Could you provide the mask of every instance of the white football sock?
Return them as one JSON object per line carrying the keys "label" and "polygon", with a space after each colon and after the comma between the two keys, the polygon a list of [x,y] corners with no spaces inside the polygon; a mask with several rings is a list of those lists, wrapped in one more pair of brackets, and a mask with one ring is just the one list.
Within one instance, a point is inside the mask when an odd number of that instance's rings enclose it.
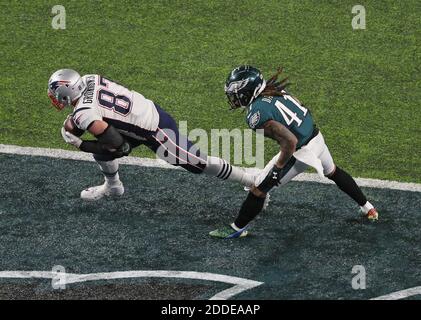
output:
{"label": "white football sock", "polygon": [[238,182],[245,186],[253,186],[255,177],[253,175],[246,173],[244,169],[233,166],[226,161],[218,157],[208,156],[207,160],[207,164],[204,170],[205,174],[211,175],[224,180],[229,180]]}
{"label": "white football sock", "polygon": [[108,161],[100,161],[96,160],[104,176],[106,184],[111,185],[111,186],[116,185],[121,183],[119,178],[119,174],[118,172],[119,166],[117,161],[116,160]]}
{"label": "white football sock", "polygon": [[367,201],[365,205],[360,207],[363,213],[366,214],[372,209],[375,207],[371,204],[371,203]]}

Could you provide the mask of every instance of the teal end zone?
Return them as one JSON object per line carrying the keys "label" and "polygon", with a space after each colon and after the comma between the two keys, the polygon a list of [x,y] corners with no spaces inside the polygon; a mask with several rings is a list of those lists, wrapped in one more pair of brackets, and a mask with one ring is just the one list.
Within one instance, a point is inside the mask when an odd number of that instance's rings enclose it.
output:
{"label": "teal end zone", "polygon": [[[381,220],[377,223],[365,223],[359,217],[359,208],[333,185],[301,182],[293,182],[271,193],[271,205],[249,229],[251,236],[241,239],[221,240],[208,237],[209,231],[233,220],[246,194],[239,185],[200,175],[194,175],[184,171],[130,166],[121,166],[120,174],[127,191],[122,198],[92,203],[82,202],[78,196],[83,188],[103,182],[96,163],[28,156],[0,155],[0,270],[31,270],[50,271],[53,265],[63,265],[71,273],[89,273],[136,270],[171,270],[209,272],[239,277],[262,282],[262,285],[237,295],[233,299],[367,299],[421,285],[421,250],[419,245],[421,225],[421,193],[383,189],[363,188],[368,197],[379,209]],[[163,281],[142,279],[134,284],[153,291],[161,285],[168,291],[178,290],[180,298],[208,298],[216,292],[210,288],[225,289],[230,285],[189,280]],[[21,290],[1,290],[14,285],[27,286],[34,295],[49,296],[43,292],[44,284],[33,285],[33,280],[0,279],[0,296],[11,299],[10,292],[15,292],[14,298],[22,297]],[[364,265],[367,275],[367,290],[352,290],[353,265]],[[85,282],[73,286],[74,290],[90,290],[105,283]],[[117,298],[126,285],[133,285],[129,280],[112,287]],[[102,294],[113,296],[108,287]],[[156,291],[150,297],[159,298]]]}

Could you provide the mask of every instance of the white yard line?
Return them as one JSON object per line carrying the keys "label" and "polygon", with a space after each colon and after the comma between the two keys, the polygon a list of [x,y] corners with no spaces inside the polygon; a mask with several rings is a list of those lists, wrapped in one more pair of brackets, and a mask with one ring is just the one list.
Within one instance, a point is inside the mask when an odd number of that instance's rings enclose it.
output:
{"label": "white yard line", "polygon": [[415,287],[399,291],[389,294],[374,298],[370,300],[398,300],[417,295],[421,295],[421,286],[417,286],[419,287]]}
{"label": "white yard line", "polygon": [[[0,153],[33,156],[37,156],[84,161],[94,161],[91,155],[83,152],[44,148],[25,147],[0,144]],[[356,182],[363,187],[368,187],[386,189],[401,190],[406,191],[421,192],[421,184],[413,183],[405,183],[401,182],[375,179],[361,178],[355,178]],[[170,165],[164,161],[159,159],[155,159],[134,157],[125,157],[118,160],[122,164],[146,167],[151,167],[173,169],[180,169],[179,167],[175,167]],[[319,177],[318,174],[312,173],[303,173],[294,178],[294,181],[306,181],[327,184],[332,184],[333,182],[326,178]],[[251,168],[246,168],[247,171],[252,172],[257,172],[259,169]]]}
{"label": "white yard line", "polygon": [[[164,278],[187,279],[210,281],[225,283],[235,285],[218,293],[211,297],[210,300],[226,300],[231,298],[238,294],[250,289],[257,287],[264,283],[247,279],[217,274],[201,272],[185,271],[145,270],[147,271],[123,271],[103,273],[82,274],[64,273],[60,273],[49,271],[0,271],[0,279],[49,279],[57,281],[60,281],[60,285],[66,285],[74,283],[79,283],[91,281],[137,278]],[[372,300],[398,300],[417,295],[421,295],[421,286],[418,286],[370,299]]]}
{"label": "white yard line", "polygon": [[125,271],[102,273],[83,274],[63,273],[44,271],[0,271],[0,278],[41,279],[50,279],[60,281],[60,285],[64,285],[89,281],[135,278],[167,278],[203,280],[208,281],[220,282],[234,285],[234,286],[226,290],[220,292],[210,298],[210,300],[226,300],[240,293],[258,286],[264,283],[260,282],[231,276],[203,272],[185,271],[146,270],[148,271]]}

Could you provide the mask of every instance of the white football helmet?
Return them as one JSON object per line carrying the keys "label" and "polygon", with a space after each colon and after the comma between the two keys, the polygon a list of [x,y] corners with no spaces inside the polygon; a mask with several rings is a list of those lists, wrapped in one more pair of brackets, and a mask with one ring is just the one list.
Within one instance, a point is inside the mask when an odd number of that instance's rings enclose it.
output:
{"label": "white football helmet", "polygon": [[83,80],[79,73],[71,69],[60,69],[52,74],[48,82],[48,95],[54,107],[61,111],[64,107],[69,106],[78,99],[79,99],[86,88],[86,85]]}

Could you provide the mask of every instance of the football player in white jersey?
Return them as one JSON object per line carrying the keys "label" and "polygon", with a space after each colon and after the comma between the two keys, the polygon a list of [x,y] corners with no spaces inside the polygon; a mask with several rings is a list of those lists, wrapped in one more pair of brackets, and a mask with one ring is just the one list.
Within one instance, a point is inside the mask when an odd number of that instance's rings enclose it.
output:
{"label": "football player in white jersey", "polygon": [[[89,188],[81,192],[81,198],[87,200],[98,200],[106,196],[121,196],[124,192],[124,188],[118,173],[119,166],[115,159],[128,155],[134,147],[145,145],[155,152],[158,156],[173,165],[180,166],[193,173],[203,173],[227,180],[232,180],[247,186],[252,186],[254,182],[254,176],[247,173],[242,169],[232,166],[223,159],[207,155],[199,150],[193,143],[179,133],[175,120],[159,106],[139,93],[131,90],[115,82],[96,74],[80,76],[76,71],[69,69],[61,69],[52,74],[48,83],[48,95],[55,107],[60,110],[68,106],[73,108],[73,112],[65,122],[61,132],[65,141],[70,144],[85,152],[92,153],[95,159],[104,175],[105,181],[102,185]],[[83,140],[79,138],[86,130],[97,138],[92,141]],[[71,125],[75,126],[72,130],[68,129]]]}

